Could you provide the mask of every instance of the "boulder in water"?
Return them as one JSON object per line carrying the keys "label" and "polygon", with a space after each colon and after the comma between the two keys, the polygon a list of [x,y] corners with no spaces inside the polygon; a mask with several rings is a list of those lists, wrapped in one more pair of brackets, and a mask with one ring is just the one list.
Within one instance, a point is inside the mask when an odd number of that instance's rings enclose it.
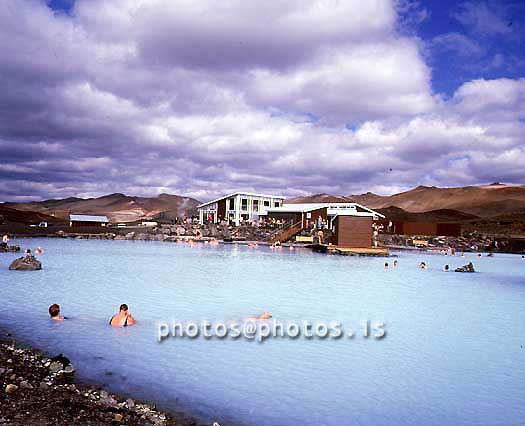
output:
{"label": "boulder in water", "polygon": [[464,272],[471,273],[475,272],[474,266],[473,266],[472,262],[469,262],[469,264],[463,266],[455,269],[455,272]]}
{"label": "boulder in water", "polygon": [[9,267],[9,270],[23,270],[27,271],[32,270],[38,270],[42,269],[42,263],[33,256],[26,256],[14,260]]}

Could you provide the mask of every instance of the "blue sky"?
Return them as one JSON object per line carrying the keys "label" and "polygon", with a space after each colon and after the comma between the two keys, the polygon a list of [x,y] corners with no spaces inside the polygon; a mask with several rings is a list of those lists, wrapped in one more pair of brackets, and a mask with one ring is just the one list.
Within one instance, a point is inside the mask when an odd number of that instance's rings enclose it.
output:
{"label": "blue sky", "polygon": [[492,79],[503,77],[510,78],[522,77],[525,73],[525,47],[524,43],[525,25],[525,2],[512,0],[484,1],[473,1],[434,0],[422,2],[413,2],[409,13],[404,16],[411,22],[410,28],[416,36],[421,38],[427,49],[427,58],[433,69],[433,87],[436,92],[449,96],[465,81],[479,78]]}
{"label": "blue sky", "polygon": [[420,185],[463,186],[499,181],[523,185],[525,178],[524,116],[525,106],[525,2],[507,1],[305,0],[275,0],[264,4],[235,0],[46,0],[13,0],[0,3],[0,38],[7,40],[0,68],[0,150],[0,200],[25,200],[73,196],[96,196],[116,192],[146,196],[167,193],[187,195],[203,200],[239,190],[282,193],[289,196],[324,192],[345,195],[370,191],[386,195]]}

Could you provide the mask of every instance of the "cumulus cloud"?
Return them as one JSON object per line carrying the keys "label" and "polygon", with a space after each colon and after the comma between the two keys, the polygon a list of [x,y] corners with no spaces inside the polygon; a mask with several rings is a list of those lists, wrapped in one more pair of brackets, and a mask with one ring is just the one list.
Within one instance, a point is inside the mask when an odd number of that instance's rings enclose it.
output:
{"label": "cumulus cloud", "polygon": [[[116,191],[149,196],[164,192],[186,194],[204,200],[228,191],[247,190],[295,195],[316,192],[347,194],[370,190],[388,192],[422,184],[459,184],[498,179],[504,165],[523,155],[520,138],[523,133],[524,81],[508,79],[466,81],[448,101],[432,90],[432,71],[423,57],[419,39],[399,31],[401,3],[386,1],[349,1],[325,0],[272,2],[256,5],[239,0],[190,2],[186,0],[121,1],[77,0],[68,14],[52,12],[42,0],[15,0],[0,3],[0,35],[6,60],[0,62],[0,152],[0,199],[33,199],[77,195],[90,197]],[[458,42],[458,36],[445,36],[435,42],[447,46]],[[523,173],[515,168],[504,176],[518,183]],[[477,49],[463,40],[463,49]]]}

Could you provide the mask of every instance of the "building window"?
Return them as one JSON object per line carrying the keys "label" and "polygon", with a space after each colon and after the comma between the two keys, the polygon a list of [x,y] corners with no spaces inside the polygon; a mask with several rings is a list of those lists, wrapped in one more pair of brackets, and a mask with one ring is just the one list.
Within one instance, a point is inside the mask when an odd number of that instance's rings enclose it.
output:
{"label": "building window", "polygon": [[242,200],[241,198],[241,210],[246,211],[248,210],[248,199],[243,198]]}
{"label": "building window", "polygon": [[275,202],[274,205],[274,207],[279,207],[280,206],[280,202]]}
{"label": "building window", "polygon": [[263,203],[264,207],[270,207],[270,201],[265,200]]}
{"label": "building window", "polygon": [[228,209],[231,210],[235,210],[235,200],[236,199],[233,198],[229,199],[229,205]]}
{"label": "building window", "polygon": [[259,201],[258,199],[254,199],[253,202],[253,210],[254,212],[258,212],[259,210]]}

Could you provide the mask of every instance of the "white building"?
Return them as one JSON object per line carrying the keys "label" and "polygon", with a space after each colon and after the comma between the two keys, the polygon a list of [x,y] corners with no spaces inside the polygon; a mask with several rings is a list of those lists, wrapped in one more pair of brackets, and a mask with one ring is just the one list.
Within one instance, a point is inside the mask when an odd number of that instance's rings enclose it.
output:
{"label": "white building", "polygon": [[268,209],[281,206],[285,198],[281,196],[241,192],[236,192],[197,206],[199,213],[199,223],[218,223],[224,219],[231,224],[239,225],[243,221],[257,221],[261,215],[265,215]]}

